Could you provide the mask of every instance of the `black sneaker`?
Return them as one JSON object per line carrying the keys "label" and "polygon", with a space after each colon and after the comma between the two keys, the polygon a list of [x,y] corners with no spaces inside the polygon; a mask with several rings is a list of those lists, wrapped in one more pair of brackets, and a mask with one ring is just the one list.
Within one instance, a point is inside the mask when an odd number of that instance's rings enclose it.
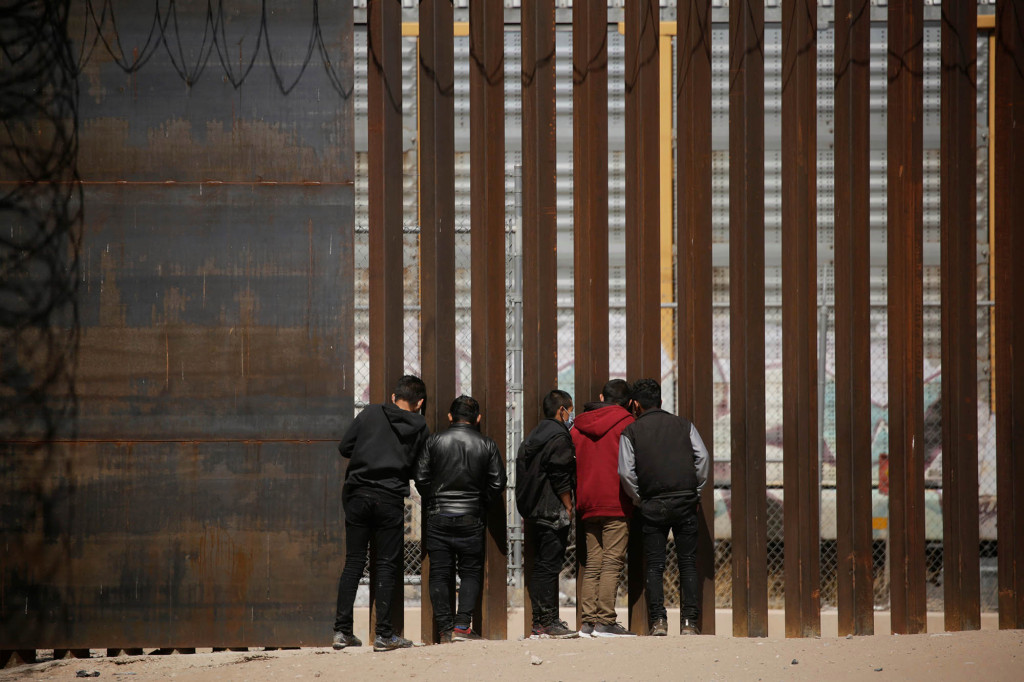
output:
{"label": "black sneaker", "polygon": [[409,648],[413,646],[413,642],[393,633],[390,637],[385,637],[377,635],[374,642],[373,651],[378,652],[389,651],[404,648]]}
{"label": "black sneaker", "polygon": [[562,639],[579,638],[579,632],[569,629],[567,623],[557,620],[547,625],[543,625],[535,624],[533,628],[533,635],[542,638],[553,638]]}
{"label": "black sneaker", "polygon": [[475,632],[469,627],[463,628],[456,626],[452,632],[452,637],[453,641],[474,641],[483,639],[480,635]]}
{"label": "black sneaker", "polygon": [[652,636],[667,636],[668,634],[667,618],[658,618],[651,623],[649,635]]}
{"label": "black sneaker", "polygon": [[636,633],[629,631],[620,624],[616,622],[611,624],[599,624],[593,627],[593,637],[620,637],[624,636],[629,637],[636,636]]}
{"label": "black sneaker", "polygon": [[681,620],[680,633],[682,635],[700,635],[700,630],[695,620],[685,618]]}
{"label": "black sneaker", "polygon": [[352,634],[348,634],[338,631],[334,632],[332,647],[336,650],[340,650],[349,647],[357,647],[362,646],[362,641]]}
{"label": "black sneaker", "polygon": [[591,638],[594,633],[595,627],[594,623],[584,622],[579,632],[579,637],[584,638]]}
{"label": "black sneaker", "polygon": [[453,634],[451,629],[446,631],[442,631],[439,636],[439,644],[447,644],[452,643],[453,639]]}

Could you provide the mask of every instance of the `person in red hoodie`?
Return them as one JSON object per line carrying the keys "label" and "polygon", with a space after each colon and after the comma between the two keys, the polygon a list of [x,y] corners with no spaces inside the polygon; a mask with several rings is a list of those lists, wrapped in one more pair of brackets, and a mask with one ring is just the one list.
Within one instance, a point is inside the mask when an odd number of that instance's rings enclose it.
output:
{"label": "person in red hoodie", "polygon": [[633,508],[630,498],[621,487],[618,472],[619,441],[621,432],[635,420],[626,407],[630,398],[629,383],[620,379],[613,379],[605,384],[597,402],[585,403],[584,412],[575,419],[571,434],[576,451],[577,481],[577,509],[586,541],[586,563],[583,569],[581,596],[581,637],[603,637],[636,636],[616,621],[615,601],[619,577],[624,563],[628,538],[628,524]]}

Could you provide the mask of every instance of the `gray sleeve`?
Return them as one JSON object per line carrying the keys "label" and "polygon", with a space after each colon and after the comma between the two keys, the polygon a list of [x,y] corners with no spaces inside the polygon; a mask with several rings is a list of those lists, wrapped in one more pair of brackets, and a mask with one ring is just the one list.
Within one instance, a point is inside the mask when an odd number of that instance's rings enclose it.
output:
{"label": "gray sleeve", "polygon": [[709,467],[709,453],[695,426],[691,425],[690,438],[693,448],[694,462],[698,485],[697,486],[697,492],[700,493],[704,487],[707,479]]}
{"label": "gray sleeve", "polygon": [[638,487],[638,481],[636,471],[635,454],[633,444],[631,438],[624,432],[620,439],[619,449],[618,472],[621,480],[622,486],[625,491],[636,505],[640,505],[640,497]]}

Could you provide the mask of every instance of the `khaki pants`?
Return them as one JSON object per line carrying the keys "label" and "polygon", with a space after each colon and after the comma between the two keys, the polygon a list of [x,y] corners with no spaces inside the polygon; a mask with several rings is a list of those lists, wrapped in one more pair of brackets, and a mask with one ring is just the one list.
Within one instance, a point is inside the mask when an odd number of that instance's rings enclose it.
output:
{"label": "khaki pants", "polygon": [[581,593],[581,621],[595,624],[612,624],[616,622],[615,601],[619,577],[624,564],[628,538],[628,520],[621,517],[596,517],[583,520],[586,543],[586,563],[583,569]]}

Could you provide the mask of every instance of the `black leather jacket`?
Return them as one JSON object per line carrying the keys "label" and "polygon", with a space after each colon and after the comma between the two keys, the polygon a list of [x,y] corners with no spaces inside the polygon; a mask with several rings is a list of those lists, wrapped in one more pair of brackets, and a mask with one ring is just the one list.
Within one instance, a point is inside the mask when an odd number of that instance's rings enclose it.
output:
{"label": "black leather jacket", "polygon": [[493,440],[480,434],[472,425],[460,422],[452,424],[446,431],[429,436],[417,462],[414,475],[417,488],[423,497],[426,514],[467,515],[483,517],[488,501],[499,494],[504,488],[507,480],[504,463],[497,446]]}

